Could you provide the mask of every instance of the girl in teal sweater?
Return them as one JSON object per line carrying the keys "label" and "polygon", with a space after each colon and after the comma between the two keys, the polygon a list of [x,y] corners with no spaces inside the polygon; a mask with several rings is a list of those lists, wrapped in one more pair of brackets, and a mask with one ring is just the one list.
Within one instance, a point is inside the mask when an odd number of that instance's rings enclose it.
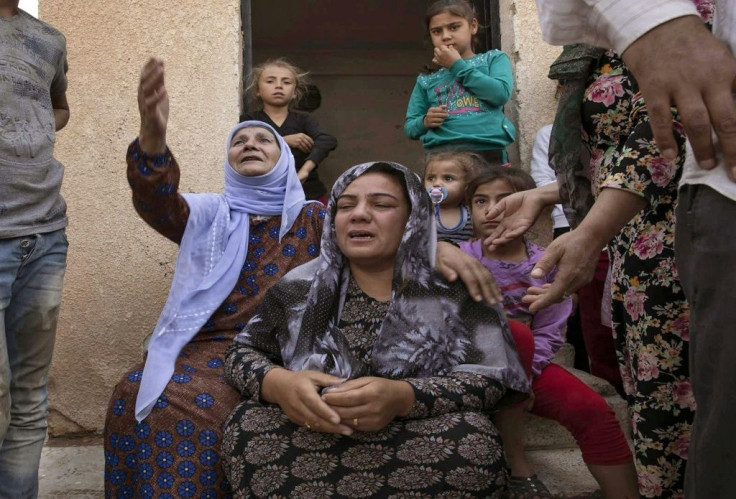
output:
{"label": "girl in teal sweater", "polygon": [[515,126],[503,115],[503,107],[510,97],[513,87],[513,80],[509,58],[504,52],[493,50],[476,55],[472,47],[479,27],[474,9],[467,0],[439,0],[429,6],[426,17],[426,23],[434,48],[433,63],[441,67],[437,71],[419,76],[409,101],[404,128],[406,135],[412,139],[419,139],[428,152],[445,149],[456,149],[476,151],[492,164],[507,161],[505,148],[515,139]]}

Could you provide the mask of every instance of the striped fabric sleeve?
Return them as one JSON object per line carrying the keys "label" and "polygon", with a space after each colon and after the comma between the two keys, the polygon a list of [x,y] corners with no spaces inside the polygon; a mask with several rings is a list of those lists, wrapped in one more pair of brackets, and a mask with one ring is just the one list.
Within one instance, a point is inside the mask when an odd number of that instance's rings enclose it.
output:
{"label": "striped fabric sleeve", "polygon": [[544,40],[553,45],[564,45],[576,43],[585,43],[605,48],[612,48],[621,54],[637,39],[655,27],[675,18],[699,14],[692,0],[586,0],[536,0],[542,33]]}

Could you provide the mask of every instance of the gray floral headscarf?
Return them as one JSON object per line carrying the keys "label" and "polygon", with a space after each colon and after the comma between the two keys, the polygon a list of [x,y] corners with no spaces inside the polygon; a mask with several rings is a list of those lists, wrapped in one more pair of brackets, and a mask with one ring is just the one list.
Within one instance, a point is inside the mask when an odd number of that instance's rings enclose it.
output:
{"label": "gray floral headscarf", "polygon": [[[528,393],[529,383],[520,362],[502,309],[473,301],[462,283],[449,283],[433,269],[436,236],[430,200],[420,178],[401,164],[381,162],[357,165],[342,174],[335,184],[329,200],[319,258],[292,270],[267,292],[260,310],[235,339],[260,350],[273,351],[272,343],[277,340],[284,367],[293,370],[318,370],[346,379],[369,375],[396,378],[442,375],[457,371],[473,372],[493,378],[512,390]],[[391,302],[373,348],[370,366],[353,357],[346,339],[338,327],[350,277],[349,265],[337,245],[333,220],[338,198],[350,183],[378,165],[398,171],[403,177],[411,208],[406,229],[396,256]]]}

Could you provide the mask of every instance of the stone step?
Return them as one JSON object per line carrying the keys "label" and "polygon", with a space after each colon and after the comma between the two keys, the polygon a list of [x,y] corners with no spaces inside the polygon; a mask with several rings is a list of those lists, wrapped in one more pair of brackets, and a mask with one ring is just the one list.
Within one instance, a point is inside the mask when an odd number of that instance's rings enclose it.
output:
{"label": "stone step", "polygon": [[556,497],[563,497],[569,499],[587,499],[601,497],[598,484],[588,470],[578,449],[562,449],[532,450],[526,453],[528,462],[539,478]]}
{"label": "stone step", "polygon": [[[98,439],[94,444],[61,446],[44,446],[39,473],[39,499],[71,499],[98,498],[103,496],[103,466],[104,462],[102,446]],[[532,450],[527,452],[528,461],[539,477],[552,492],[568,499],[588,499],[599,487],[584,465],[579,449],[562,449]]]}
{"label": "stone step", "polygon": [[39,499],[79,499],[104,497],[103,471],[104,467],[104,451],[99,438],[93,445],[74,445],[54,446],[47,444],[43,449],[39,472]]}
{"label": "stone step", "polygon": [[[561,425],[555,421],[528,414],[526,428],[525,443],[526,449],[557,449],[578,447],[572,435]],[[626,402],[618,395],[612,385],[606,381],[579,370],[567,367],[569,371],[599,393],[613,409],[626,436],[630,439],[630,420]]]}
{"label": "stone step", "polygon": [[564,343],[558,350],[552,360],[552,362],[567,368],[574,368],[574,363],[575,351],[574,346],[568,343]]}

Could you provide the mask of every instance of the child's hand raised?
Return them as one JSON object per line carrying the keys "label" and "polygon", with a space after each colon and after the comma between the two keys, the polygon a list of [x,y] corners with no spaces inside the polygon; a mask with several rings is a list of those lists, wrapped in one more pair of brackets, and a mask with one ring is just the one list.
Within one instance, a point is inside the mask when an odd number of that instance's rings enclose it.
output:
{"label": "child's hand raised", "polygon": [[309,153],[314,145],[314,140],[308,135],[304,133],[297,133],[289,135],[283,137],[285,141],[292,149],[295,148],[305,153]]}
{"label": "child's hand raised", "polygon": [[455,47],[451,46],[440,46],[434,48],[434,56],[432,62],[437,65],[448,68],[455,62],[461,58],[460,54]]}
{"label": "child's hand raised", "polygon": [[428,109],[423,121],[424,126],[428,128],[436,128],[442,125],[442,124],[448,115],[446,105],[440,105],[442,106],[431,107]]}

